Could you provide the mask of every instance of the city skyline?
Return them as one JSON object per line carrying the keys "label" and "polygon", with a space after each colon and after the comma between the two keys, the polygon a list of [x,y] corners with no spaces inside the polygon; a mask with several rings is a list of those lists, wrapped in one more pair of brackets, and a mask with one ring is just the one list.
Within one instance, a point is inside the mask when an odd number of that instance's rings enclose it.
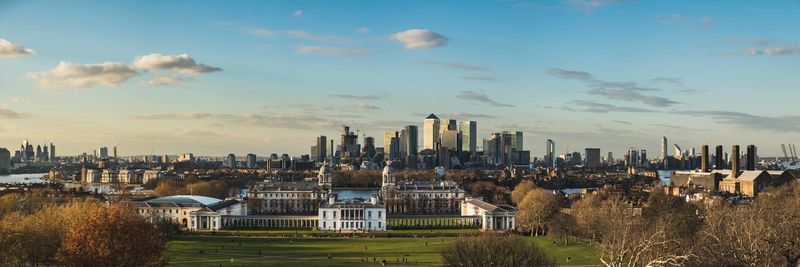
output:
{"label": "city skyline", "polygon": [[275,2],[233,6],[214,3],[148,2],[123,3],[13,1],[0,3],[0,98],[0,146],[14,151],[23,139],[58,144],[58,155],[76,155],[102,147],[119,147],[122,155],[172,155],[190,152],[197,155],[304,154],[321,134],[335,141],[342,123],[360,131],[359,143],[365,134],[380,139],[385,132],[416,124],[422,149],[423,119],[431,112],[443,120],[477,121],[477,144],[494,132],[523,131],[526,149],[536,156],[544,155],[548,138],[558,143],[556,154],[594,148],[621,156],[630,146],[658,152],[662,135],[684,149],[709,145],[755,144],[763,156],[781,156],[780,144],[799,142],[800,118],[792,100],[800,94],[791,88],[800,79],[795,74],[799,40],[791,35],[799,5],[792,1],[776,1],[768,5],[739,1],[698,5],[649,1],[560,1],[520,2],[508,1],[464,3],[457,9],[435,2]]}

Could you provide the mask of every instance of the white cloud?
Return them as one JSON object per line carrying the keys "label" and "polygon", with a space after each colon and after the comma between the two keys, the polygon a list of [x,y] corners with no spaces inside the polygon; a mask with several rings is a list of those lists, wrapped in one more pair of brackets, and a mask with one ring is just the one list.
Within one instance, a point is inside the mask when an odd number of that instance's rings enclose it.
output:
{"label": "white cloud", "polygon": [[35,51],[32,49],[23,47],[22,45],[12,43],[6,39],[0,38],[0,58],[11,58],[23,56],[27,56],[35,54]]}
{"label": "white cloud", "polygon": [[198,63],[187,54],[175,55],[164,55],[157,53],[148,55],[140,56],[135,59],[132,66],[136,68],[151,69],[164,69],[179,72],[196,74],[220,71],[223,69],[220,68]]}
{"label": "white cloud", "polygon": [[366,27],[363,26],[358,28],[357,27],[356,32],[361,33],[369,33],[370,31],[370,29]]}
{"label": "white cloud", "polygon": [[346,108],[350,108],[352,109],[365,111],[366,110],[379,110],[381,109],[379,106],[362,103],[359,103],[351,105],[344,107]]}
{"label": "white cloud", "polygon": [[299,45],[295,48],[295,52],[299,53],[308,54],[321,54],[339,56],[364,56],[370,54],[371,52],[369,49],[359,48],[328,47]]}
{"label": "white cloud", "polygon": [[48,71],[28,74],[30,78],[38,80],[38,87],[45,89],[72,88],[88,88],[96,85],[109,86],[116,86],[139,74],[138,72],[126,64],[114,62],[107,62],[96,64],[76,64],[62,61],[53,69]]}
{"label": "white cloud", "polygon": [[304,15],[304,14],[303,10],[297,10],[293,12],[292,15],[296,17],[300,17]]}
{"label": "white cloud", "polygon": [[186,78],[182,77],[156,73],[153,75],[153,79],[141,82],[142,85],[150,87],[154,87],[159,86],[176,84],[192,80],[190,78]]}
{"label": "white cloud", "polygon": [[408,49],[423,48],[430,48],[442,46],[446,44],[449,40],[448,38],[438,33],[425,29],[412,29],[400,32],[399,32],[392,35],[392,39],[401,43]]}

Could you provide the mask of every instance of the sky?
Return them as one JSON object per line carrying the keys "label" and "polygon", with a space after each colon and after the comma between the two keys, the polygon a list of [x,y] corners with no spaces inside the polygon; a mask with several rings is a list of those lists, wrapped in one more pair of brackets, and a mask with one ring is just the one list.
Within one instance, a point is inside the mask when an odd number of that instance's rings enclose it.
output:
{"label": "sky", "polygon": [[505,130],[523,130],[525,146],[535,156],[543,155],[546,139],[555,139],[559,153],[597,147],[619,158],[629,146],[647,150],[652,157],[658,154],[662,135],[685,149],[702,145],[758,144],[760,156],[778,156],[781,143],[800,143],[800,27],[800,1],[658,1],[654,0],[452,1],[18,1],[0,0],[0,147],[18,148],[24,138],[35,144],[54,142],[60,155],[77,155],[104,146],[118,146],[121,155],[193,153],[197,155],[253,154],[307,154],[317,135],[338,138],[343,123],[382,143],[383,132],[421,123],[430,112],[443,119],[476,120],[480,138]]}

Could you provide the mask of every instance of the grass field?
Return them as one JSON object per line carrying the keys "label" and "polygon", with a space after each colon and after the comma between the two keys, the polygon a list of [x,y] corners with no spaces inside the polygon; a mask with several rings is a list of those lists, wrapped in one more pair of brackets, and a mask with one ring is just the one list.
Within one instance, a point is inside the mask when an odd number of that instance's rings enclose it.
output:
{"label": "grass field", "polygon": [[[450,237],[420,238],[285,238],[194,236],[178,236],[169,242],[168,254],[171,266],[376,266],[372,261],[373,256],[378,261],[385,259],[389,265],[395,265],[397,260],[408,254],[411,265],[415,263],[419,266],[441,265],[440,250],[455,239]],[[525,237],[541,247],[560,264],[577,265],[591,265],[598,264],[598,252],[594,247],[584,244],[560,245],[554,246],[551,239],[544,237]],[[568,256],[573,257],[571,262],[565,263]],[[367,262],[361,262],[364,257],[368,257]],[[332,260],[327,258],[328,254],[333,256]]]}

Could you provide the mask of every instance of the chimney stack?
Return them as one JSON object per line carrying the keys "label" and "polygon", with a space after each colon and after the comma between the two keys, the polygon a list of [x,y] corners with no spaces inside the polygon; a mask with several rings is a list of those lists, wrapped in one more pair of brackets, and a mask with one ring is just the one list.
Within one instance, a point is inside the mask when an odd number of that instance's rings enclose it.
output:
{"label": "chimney stack", "polygon": [[722,145],[718,145],[716,146],[715,163],[715,169],[723,169],[723,147]]}
{"label": "chimney stack", "polygon": [[737,178],[739,174],[739,168],[740,170],[739,163],[739,145],[733,145],[731,155],[731,174],[733,178]]}
{"label": "chimney stack", "polygon": [[709,160],[709,147],[708,145],[704,145],[703,144],[701,154],[702,152],[701,159],[701,171],[704,172],[708,172],[709,170],[708,166]]}

